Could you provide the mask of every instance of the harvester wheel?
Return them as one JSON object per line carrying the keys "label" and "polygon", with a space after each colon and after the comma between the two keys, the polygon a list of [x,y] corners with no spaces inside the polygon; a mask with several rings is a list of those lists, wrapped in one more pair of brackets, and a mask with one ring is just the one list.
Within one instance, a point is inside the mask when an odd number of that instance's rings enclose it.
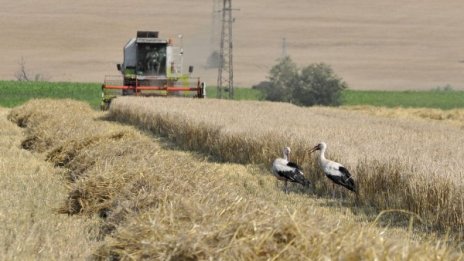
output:
{"label": "harvester wheel", "polygon": [[101,111],[105,111],[109,110],[111,102],[111,99],[107,100],[102,100],[102,101],[100,105],[100,109]]}

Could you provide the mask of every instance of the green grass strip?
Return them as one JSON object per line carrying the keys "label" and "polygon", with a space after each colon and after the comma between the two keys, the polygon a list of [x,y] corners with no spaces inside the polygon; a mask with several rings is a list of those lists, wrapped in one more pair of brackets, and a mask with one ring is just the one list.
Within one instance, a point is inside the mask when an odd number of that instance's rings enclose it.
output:
{"label": "green grass strip", "polygon": [[343,105],[367,105],[389,107],[420,108],[432,108],[445,109],[464,108],[464,91],[437,91],[433,90],[427,91],[369,91],[347,90],[343,92]]}
{"label": "green grass strip", "polygon": [[[48,82],[32,81],[28,82],[14,81],[0,81],[0,106],[5,107],[14,107],[22,104],[30,99],[39,98],[46,98],[61,99],[68,98],[87,102],[95,109],[99,108],[101,96],[101,83]],[[420,108],[434,108],[443,109],[464,108],[464,91],[442,90],[418,91],[374,91],[346,90],[342,93],[343,101],[343,105],[365,105],[389,107]],[[248,88],[234,88],[234,100],[263,100],[263,95],[259,90]],[[207,98],[217,98],[217,89],[214,85],[207,87]],[[229,92],[224,92],[223,97],[228,99]]]}
{"label": "green grass strip", "polygon": [[59,82],[13,81],[0,81],[0,106],[7,107],[14,107],[22,104],[31,99],[42,98],[63,99],[67,98],[84,101],[88,102],[93,108],[98,108],[101,98],[101,84],[97,83],[81,83]]}

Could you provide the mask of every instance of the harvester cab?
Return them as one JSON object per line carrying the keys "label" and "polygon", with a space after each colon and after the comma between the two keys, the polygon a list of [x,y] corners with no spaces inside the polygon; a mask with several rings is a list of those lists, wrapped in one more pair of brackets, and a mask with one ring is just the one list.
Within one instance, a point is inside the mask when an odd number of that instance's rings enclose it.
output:
{"label": "harvester cab", "polygon": [[193,67],[190,65],[188,73],[183,74],[183,52],[182,47],[175,46],[171,39],[166,40],[158,37],[158,32],[146,31],[138,31],[136,38],[130,39],[123,49],[124,53],[124,60],[122,64],[117,64],[117,69],[122,73],[119,75],[107,75],[102,86],[102,93],[101,110],[108,110],[112,100],[118,96],[130,95],[141,96],[174,96],[204,98],[206,94],[205,85],[198,77],[192,77]]}

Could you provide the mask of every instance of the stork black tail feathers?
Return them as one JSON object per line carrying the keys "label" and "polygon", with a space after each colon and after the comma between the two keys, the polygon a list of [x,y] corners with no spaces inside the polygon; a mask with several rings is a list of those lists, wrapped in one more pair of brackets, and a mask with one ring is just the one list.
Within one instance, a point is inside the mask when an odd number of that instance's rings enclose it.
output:
{"label": "stork black tail feathers", "polygon": [[[351,175],[347,169],[345,167],[341,166],[340,165],[339,170],[343,175],[342,176],[342,183],[340,184],[349,190],[354,192],[357,193],[357,190],[356,185]],[[338,183],[339,182],[333,181],[336,183]]]}
{"label": "stork black tail feathers", "polygon": [[346,180],[346,184],[345,187],[351,191],[355,193],[357,193],[357,187],[353,179],[351,178],[350,178]]}
{"label": "stork black tail feathers", "polygon": [[297,175],[295,181],[300,184],[304,186],[304,187],[308,187],[311,186],[311,182],[302,175]]}
{"label": "stork black tail feathers", "polygon": [[303,184],[302,182],[302,185],[308,188],[312,185],[310,181],[306,179],[305,179]]}

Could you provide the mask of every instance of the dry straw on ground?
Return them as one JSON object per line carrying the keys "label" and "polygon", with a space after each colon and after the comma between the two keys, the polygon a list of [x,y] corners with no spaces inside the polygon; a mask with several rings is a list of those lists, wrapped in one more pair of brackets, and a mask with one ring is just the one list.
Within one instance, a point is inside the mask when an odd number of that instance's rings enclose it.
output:
{"label": "dry straw on ground", "polygon": [[67,192],[65,185],[65,181],[53,166],[45,162],[28,151],[22,150],[20,146],[21,141],[24,137],[21,129],[7,120],[7,110],[0,108],[0,212],[0,260],[62,260],[83,259],[92,253],[91,246],[95,243],[96,231],[99,226],[99,221],[95,218],[75,218],[57,214],[56,209],[61,203]]}
{"label": "dry straw on ground", "polygon": [[[355,221],[364,219],[362,215],[353,215],[352,209],[344,207],[337,201],[313,197],[311,192],[294,185],[289,195],[285,194],[268,171],[266,166],[211,162],[203,155],[177,150],[168,143],[143,134],[131,127],[102,121],[102,115],[88,110],[80,102],[43,100],[30,102],[9,114],[18,124],[27,119],[25,126],[33,141],[31,148],[36,149],[44,158],[67,171],[71,182],[70,191],[61,211],[72,215],[99,216],[105,221],[100,228],[100,246],[92,258],[102,260],[114,259],[131,260],[149,259],[164,260],[244,260],[333,259],[354,260],[367,259],[416,260],[420,259],[459,260],[464,255],[452,242],[430,238],[419,239],[417,235],[398,229],[379,228],[375,223]],[[171,117],[174,125],[176,121],[185,122],[180,115],[166,115]],[[193,125],[182,126],[185,133],[197,124],[194,120],[189,122]],[[238,128],[229,133],[241,134]],[[192,140],[191,149],[199,141]]]}

